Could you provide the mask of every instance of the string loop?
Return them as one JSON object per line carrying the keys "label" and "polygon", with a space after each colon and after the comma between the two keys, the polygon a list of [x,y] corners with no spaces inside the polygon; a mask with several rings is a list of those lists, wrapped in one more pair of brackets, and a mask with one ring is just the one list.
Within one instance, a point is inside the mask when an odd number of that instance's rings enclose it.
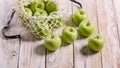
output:
{"label": "string loop", "polygon": [[79,2],[75,0],[69,0],[79,5],[80,7],[81,8],[82,8],[82,4]]}
{"label": "string loop", "polygon": [[4,28],[3,26],[2,32],[3,36],[8,39],[12,39],[21,38],[21,36],[19,35],[13,35],[9,36],[5,34],[5,30],[7,30],[8,29],[11,22],[14,16],[15,12],[15,11],[14,9],[11,15],[9,20],[8,21],[6,26]]}

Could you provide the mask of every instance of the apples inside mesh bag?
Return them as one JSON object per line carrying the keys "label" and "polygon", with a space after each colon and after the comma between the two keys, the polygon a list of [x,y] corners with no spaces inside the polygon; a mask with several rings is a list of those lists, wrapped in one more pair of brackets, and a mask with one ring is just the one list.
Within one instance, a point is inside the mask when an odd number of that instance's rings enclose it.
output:
{"label": "apples inside mesh bag", "polygon": [[[23,24],[28,28],[29,28],[29,29],[33,34],[35,37],[40,39],[45,37],[47,34],[52,33],[52,31],[62,26],[64,22],[64,21],[68,19],[67,16],[65,16],[68,11],[67,10],[68,6],[67,3],[66,5],[67,1],[59,1],[58,3],[58,0],[52,0],[52,2],[53,2],[57,5],[58,9],[59,10],[47,16],[31,16],[28,14],[26,12],[24,8],[24,6],[28,5],[30,2],[34,2],[36,0],[30,0],[32,1],[26,0],[20,0],[19,2],[18,0],[18,5],[17,10],[16,10],[19,15],[20,19],[21,19]],[[49,0],[44,0],[46,2]]]}

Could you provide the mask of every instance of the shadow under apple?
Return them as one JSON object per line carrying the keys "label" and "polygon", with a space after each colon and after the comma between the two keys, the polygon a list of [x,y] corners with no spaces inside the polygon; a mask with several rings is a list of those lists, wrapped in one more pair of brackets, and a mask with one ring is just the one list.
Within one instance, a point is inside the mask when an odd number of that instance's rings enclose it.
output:
{"label": "shadow under apple", "polygon": [[82,36],[79,31],[77,27],[78,35],[78,39],[82,40],[83,39],[87,39],[89,37],[85,36]]}
{"label": "shadow under apple", "polygon": [[82,55],[87,55],[85,56],[91,55],[93,55],[99,52],[92,51],[87,45],[85,46],[84,46],[80,49],[80,53],[82,53]]}
{"label": "shadow under apple", "polygon": [[65,47],[70,45],[70,43],[66,43],[62,38],[61,36],[61,43],[62,41],[61,47]]}
{"label": "shadow under apple", "polygon": [[45,55],[46,51],[45,47],[43,46],[45,45],[41,45],[37,46],[34,50],[34,53],[38,55]]}

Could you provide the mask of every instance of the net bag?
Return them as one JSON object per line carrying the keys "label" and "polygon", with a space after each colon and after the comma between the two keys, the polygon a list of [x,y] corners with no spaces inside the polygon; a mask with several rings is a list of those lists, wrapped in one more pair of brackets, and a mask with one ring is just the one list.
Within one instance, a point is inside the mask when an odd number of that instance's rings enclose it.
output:
{"label": "net bag", "polygon": [[[65,0],[58,2],[58,0],[50,0],[51,1],[57,5],[58,9],[58,11],[54,12],[47,16],[31,16],[25,11],[24,6],[28,5],[30,3],[36,1],[34,0],[30,0],[32,1],[26,0],[21,0],[19,1],[18,2],[18,6],[17,10],[16,10],[19,16],[22,21],[22,22],[25,26],[26,27],[29,29],[36,38],[40,39],[44,38],[47,34],[52,33],[52,31],[53,31],[58,28],[62,26],[65,20],[67,20],[67,17],[65,16],[67,12],[67,6],[63,6],[62,4],[65,4],[64,1]],[[49,0],[44,0],[44,2],[48,2]]]}

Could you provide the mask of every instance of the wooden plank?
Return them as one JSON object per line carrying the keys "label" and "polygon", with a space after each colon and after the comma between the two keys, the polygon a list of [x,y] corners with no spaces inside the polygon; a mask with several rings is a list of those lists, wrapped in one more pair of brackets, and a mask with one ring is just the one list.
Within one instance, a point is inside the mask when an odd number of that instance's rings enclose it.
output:
{"label": "wooden plank", "polygon": [[[19,56],[19,39],[16,39],[12,40],[3,38],[1,31],[3,27],[7,24],[8,19],[10,18],[11,12],[12,9],[11,9],[16,3],[16,1],[14,0],[4,0],[6,1],[0,0],[0,7],[1,5],[0,12],[0,68],[17,68]],[[10,29],[5,32],[9,35],[13,34],[17,34],[19,30],[18,26],[17,28],[17,23],[16,14],[12,21],[10,25]]]}
{"label": "wooden plank", "polygon": [[[44,42],[42,41],[25,41],[21,40],[20,54],[19,64],[19,68],[45,68],[45,51],[44,47],[42,43]],[[31,38],[27,36],[28,38],[26,39],[31,39]]]}
{"label": "wooden plank", "polygon": [[120,58],[119,49],[120,51],[119,42],[117,29],[116,20],[116,14],[115,9],[113,4],[113,0],[104,0],[100,1],[102,0],[97,0],[97,8],[98,16],[99,28],[100,34],[102,34],[105,38],[105,45],[102,51],[102,60],[103,68],[118,68],[120,67],[119,64],[120,63],[119,60],[120,59],[119,56]]}
{"label": "wooden plank", "polygon": [[[52,52],[47,52],[46,61],[46,68],[73,68],[73,44],[66,44],[63,42],[61,43],[63,43],[61,47],[61,49],[60,47],[57,51],[50,53]],[[61,3],[62,8],[63,7],[67,7],[68,8],[63,10],[67,10],[66,14],[65,14],[68,18],[69,16],[69,20],[67,20],[65,25],[55,31],[54,33],[60,35],[62,34],[62,30],[65,26],[69,24],[70,26],[72,24],[71,19],[72,10],[71,6],[71,2],[68,0],[57,0],[57,2]]]}
{"label": "wooden plank", "polygon": [[[101,59],[101,55],[100,52],[96,54],[93,54],[93,52],[91,52],[87,46],[88,44],[88,38],[84,38],[80,37],[76,42],[75,40],[74,47],[74,51],[75,59],[74,57],[75,63],[75,68],[102,68],[101,61],[102,63]],[[76,0],[80,2],[81,2],[82,6],[83,4],[83,9],[85,9],[88,14],[89,19],[93,22],[95,26],[95,30],[93,34],[98,34],[98,29],[97,18],[97,14],[96,7],[97,9],[96,4],[96,0],[80,0],[82,1]],[[76,7],[73,3],[73,12],[75,12],[76,11]]]}
{"label": "wooden plank", "polygon": [[[116,18],[116,22],[118,29],[117,27],[118,31],[119,35],[118,34],[119,40],[119,49],[120,47],[120,11],[119,7],[120,1],[117,0],[113,0],[113,4],[115,9]],[[120,52],[117,54],[116,55],[117,62],[115,63],[117,63],[117,67],[120,68],[120,59],[119,55],[120,57]]]}
{"label": "wooden plank", "polygon": [[43,40],[37,40],[32,34],[22,23],[21,21],[19,24],[21,26],[20,29],[21,27],[20,31],[21,35],[22,35],[20,49],[19,65],[18,67],[21,68],[45,68],[45,49],[43,45]]}
{"label": "wooden plank", "polygon": [[45,49],[43,45],[43,40],[37,40],[32,34],[29,30],[22,25],[22,22],[19,23],[19,25],[21,25],[20,29],[21,27],[20,31],[22,36],[21,40],[20,49],[19,66],[19,68],[45,68]]}
{"label": "wooden plank", "polygon": [[120,22],[119,24],[120,20],[120,12],[119,5],[120,1],[117,0],[113,0],[114,7],[116,12],[116,20],[118,28],[119,31],[118,31],[120,35]]}

